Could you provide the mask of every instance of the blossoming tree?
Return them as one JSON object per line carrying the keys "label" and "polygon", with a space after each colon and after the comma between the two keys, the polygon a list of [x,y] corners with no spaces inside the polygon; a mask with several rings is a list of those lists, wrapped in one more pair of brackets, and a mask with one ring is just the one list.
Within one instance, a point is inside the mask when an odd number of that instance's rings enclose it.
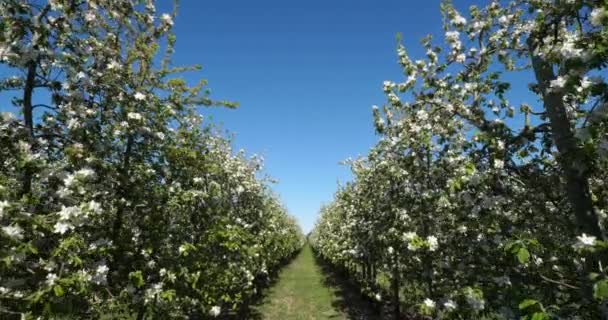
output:
{"label": "blossoming tree", "polygon": [[205,124],[195,107],[212,105],[234,107],[234,103],[211,101],[204,80],[191,88],[178,74],[199,68],[173,66],[171,57],[176,38],[171,32],[176,12],[158,14],[153,1],[26,1],[8,0],[0,3],[0,63],[10,76],[0,81],[0,92],[11,94],[19,115],[4,113],[0,122],[0,293],[0,317],[45,318],[63,317],[160,318],[212,317],[239,311],[281,264],[298,250],[303,240],[297,225],[269,190],[265,182],[255,177],[261,166],[260,160],[232,152],[229,141],[217,134],[211,124]]}
{"label": "blossoming tree", "polygon": [[[473,318],[478,319],[543,319],[578,316],[585,318],[606,317],[605,239],[607,122],[608,90],[601,74],[608,60],[607,6],[603,1],[564,0],[548,1],[520,0],[502,4],[495,0],[482,8],[471,6],[467,19],[446,0],[441,7],[444,18],[445,44],[436,46],[430,36],[421,41],[427,56],[414,61],[400,44],[398,49],[399,63],[406,77],[403,81],[383,83],[388,102],[383,107],[374,109],[375,124],[381,139],[368,156],[353,163],[354,181],[337,193],[334,203],[324,209],[311,239],[317,252],[332,263],[346,268],[362,285],[364,292],[376,299],[391,299],[396,316],[405,308],[409,311],[449,319]],[[538,100],[512,104],[510,100],[524,100],[513,95],[513,78],[529,80],[529,89]]]}

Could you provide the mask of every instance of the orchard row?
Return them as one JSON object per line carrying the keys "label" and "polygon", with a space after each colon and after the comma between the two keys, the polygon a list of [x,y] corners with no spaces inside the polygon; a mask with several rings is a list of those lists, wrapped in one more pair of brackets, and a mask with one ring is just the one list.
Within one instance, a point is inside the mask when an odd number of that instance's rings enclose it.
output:
{"label": "orchard row", "polygon": [[599,319],[607,316],[608,289],[605,232],[608,203],[608,87],[601,75],[608,63],[608,8],[605,2],[585,0],[553,1],[526,0],[500,4],[497,0],[482,7],[471,6],[468,17],[462,15],[447,1],[443,3],[445,42],[435,46],[430,36],[421,41],[427,56],[413,61],[401,44],[398,49],[399,62],[405,77],[403,81],[383,83],[388,103],[374,110],[375,124],[380,139],[367,156],[350,162],[355,180],[339,188],[332,203],[323,208],[318,223],[309,238],[318,255],[351,275],[368,297],[391,305],[396,318],[401,314],[418,314],[440,319]]}
{"label": "orchard row", "polygon": [[191,87],[177,73],[198,69],[173,67],[170,58],[176,40],[171,31],[176,12],[157,14],[153,1],[37,1],[7,0],[0,3],[0,68],[10,76],[0,80],[0,91],[11,95],[17,112],[1,114],[0,126],[0,319],[56,318],[163,319],[206,318],[234,314],[243,309],[278,268],[303,246],[302,232],[269,189],[265,180],[256,177],[261,168],[261,160],[233,152],[228,141],[196,111],[198,106],[235,106],[231,103],[210,101],[204,80]]}

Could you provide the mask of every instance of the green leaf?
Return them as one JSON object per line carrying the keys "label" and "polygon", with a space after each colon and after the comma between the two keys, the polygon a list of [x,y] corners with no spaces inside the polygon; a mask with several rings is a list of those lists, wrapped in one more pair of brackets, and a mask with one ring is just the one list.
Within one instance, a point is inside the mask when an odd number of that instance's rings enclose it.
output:
{"label": "green leaf", "polygon": [[598,248],[604,249],[608,248],[608,242],[603,241],[599,240],[596,240],[595,245]]}
{"label": "green leaf", "polygon": [[548,315],[546,313],[542,312],[536,312],[532,315],[531,320],[548,320],[550,319]]}
{"label": "green leaf", "polygon": [[45,293],[49,291],[45,290],[43,291],[39,290],[27,297],[26,300],[30,301],[34,304],[39,302],[45,294]]}
{"label": "green leaf", "polygon": [[476,170],[475,164],[471,162],[469,162],[465,164],[465,170],[468,175],[472,175]]}
{"label": "green leaf", "polygon": [[65,293],[63,289],[60,285],[55,285],[53,288],[53,290],[55,294],[55,296],[60,297],[62,297]]}
{"label": "green leaf", "polygon": [[519,304],[519,309],[522,310],[530,307],[534,305],[538,304],[538,301],[534,299],[526,299]]}
{"label": "green leaf", "polygon": [[527,263],[529,261],[530,257],[530,253],[529,253],[528,249],[524,248],[520,248],[517,254],[517,257],[520,263],[523,264]]}
{"label": "green leaf", "polygon": [[608,280],[604,279],[594,284],[593,291],[594,298],[598,300],[603,300],[607,298],[608,298]]}
{"label": "green leaf", "polygon": [[129,273],[129,277],[132,282],[133,285],[137,288],[139,288],[145,284],[143,277],[143,275],[141,271],[135,271],[137,272],[133,272]]}
{"label": "green leaf", "polygon": [[161,298],[166,301],[172,301],[176,295],[176,291],[174,290],[166,290],[161,293]]}

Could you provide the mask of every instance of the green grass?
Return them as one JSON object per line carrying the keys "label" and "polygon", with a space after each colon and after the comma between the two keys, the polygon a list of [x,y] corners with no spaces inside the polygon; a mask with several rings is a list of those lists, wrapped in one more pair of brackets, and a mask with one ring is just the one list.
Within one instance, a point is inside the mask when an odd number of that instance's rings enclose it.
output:
{"label": "green grass", "polygon": [[324,277],[319,266],[315,262],[312,252],[308,245],[303,248],[301,253],[280,273],[278,281],[273,287],[269,289],[262,305],[256,308],[262,319],[275,320],[304,319],[308,320],[315,319],[349,319],[332,305],[337,299],[335,289],[330,288],[324,284]]}

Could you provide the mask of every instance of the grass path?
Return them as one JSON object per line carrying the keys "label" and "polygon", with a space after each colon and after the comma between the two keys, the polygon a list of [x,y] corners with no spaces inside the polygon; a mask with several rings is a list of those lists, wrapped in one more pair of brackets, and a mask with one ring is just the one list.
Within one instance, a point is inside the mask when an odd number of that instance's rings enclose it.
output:
{"label": "grass path", "polygon": [[308,244],[295,259],[282,270],[275,285],[267,290],[265,298],[259,306],[254,307],[254,318],[272,320],[288,320],[295,319],[299,320],[326,319],[375,319],[366,303],[360,300],[360,297],[344,284],[330,275],[317,264]]}

